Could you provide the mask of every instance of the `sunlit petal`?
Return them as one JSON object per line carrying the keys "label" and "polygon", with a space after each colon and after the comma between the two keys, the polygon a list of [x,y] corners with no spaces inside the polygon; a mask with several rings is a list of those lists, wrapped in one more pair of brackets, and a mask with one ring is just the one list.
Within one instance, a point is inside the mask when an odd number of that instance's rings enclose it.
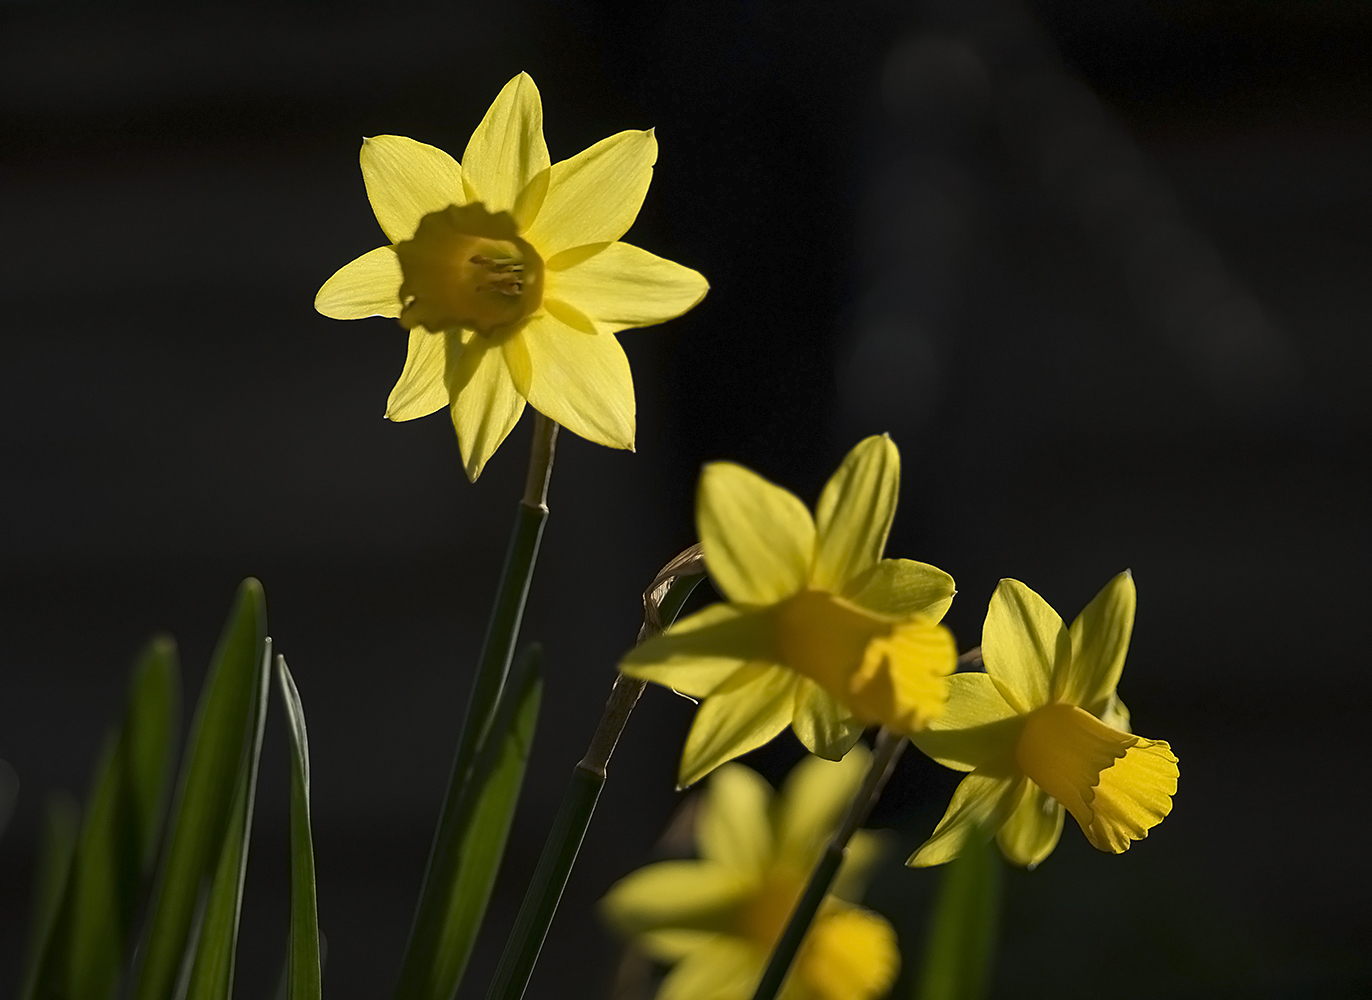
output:
{"label": "sunlit petal", "polygon": [[706,930],[726,930],[733,911],[755,886],[742,874],[714,861],[702,860],[674,860],[649,865],[634,872],[614,884],[601,903],[602,912],[617,929],[626,934],[663,927],[683,927]]}
{"label": "sunlit petal", "polygon": [[392,244],[410,239],[423,216],[447,207],[466,204],[461,167],[449,154],[437,148],[402,136],[382,135],[363,140],[360,162],[368,198],[382,230]]}
{"label": "sunlit petal", "polygon": [[722,936],[711,941],[676,964],[663,981],[656,995],[656,1000],[746,1000],[752,996],[761,974],[765,955],[752,945],[738,938]]}
{"label": "sunlit petal", "polygon": [[815,531],[811,516],[798,498],[740,465],[715,461],[704,468],[697,493],[697,526],[709,572],[717,587],[735,603],[763,606],[776,604],[803,588],[814,549]]}
{"label": "sunlit petal", "polygon": [[681,762],[678,783],[682,788],[693,784],[722,764],[770,741],[792,721],[795,675],[781,666],[754,664],[739,670],[702,702],[687,739]]}
{"label": "sunlit petal", "polygon": [[734,673],[749,662],[770,659],[772,640],[770,624],[764,616],[738,609],[726,604],[714,604],[676,623],[665,634],[649,639],[630,650],[620,663],[620,669],[627,675],[665,685],[694,698],[704,698]]}
{"label": "sunlit petal", "polygon": [[809,757],[799,763],[788,776],[776,804],[778,854],[801,871],[808,870],[815,862],[861,783],[871,759],[871,753],[859,743],[842,760],[832,761]]}
{"label": "sunlit petal", "polygon": [[387,246],[370,251],[341,268],[325,282],[316,295],[315,308],[322,314],[333,319],[358,319],[371,316],[398,317],[402,308],[399,292],[402,276],[398,258],[393,247]]}
{"label": "sunlit petal", "polygon": [[953,600],[955,586],[953,578],[942,570],[928,564],[905,559],[883,559],[865,573],[853,579],[842,594],[853,603],[872,612],[895,619],[902,619],[918,614],[936,622],[941,620]]}
{"label": "sunlit petal", "polygon": [[1133,627],[1136,603],[1136,591],[1131,572],[1125,571],[1110,581],[1075,619],[1070,627],[1071,657],[1059,667],[1053,678],[1053,699],[1079,705],[1098,717],[1104,713],[1122,672]]}
{"label": "sunlit petal", "polygon": [[809,679],[803,678],[797,682],[793,728],[797,737],[814,755],[833,761],[839,760],[852,749],[866,726],[856,719],[851,711],[822,688]]}
{"label": "sunlit petal", "polygon": [[[613,332],[627,328],[649,326],[680,316],[701,301],[709,287],[704,277],[694,270],[659,257],[626,243],[618,242],[607,245],[600,244],[568,250],[547,262],[547,295],[565,301],[590,318],[599,332]],[[588,249],[596,252],[579,260],[580,254]],[[559,268],[559,263],[575,261],[573,265]]]}
{"label": "sunlit petal", "polygon": [[548,189],[540,211],[528,229],[526,237],[547,260],[562,251],[595,243],[611,243],[623,236],[636,218],[652,178],[652,168],[657,156],[657,143],[650,131],[625,131],[604,139],[576,155],[552,166]]}
{"label": "sunlit petal", "polygon": [[907,862],[912,868],[942,864],[957,857],[966,838],[973,835],[989,839],[1005,823],[1015,804],[1014,781],[1006,775],[974,772],[962,780],[956,789],[947,810],[931,836]]}
{"label": "sunlit petal", "polygon": [[710,778],[701,810],[696,819],[696,842],[702,858],[720,863],[737,872],[752,873],[760,880],[771,863],[774,851],[768,812],[773,796],[772,787],[756,772],[739,764],[726,764],[718,769]]}
{"label": "sunlit petal", "polygon": [[1071,650],[1070,638],[1059,616],[1043,598],[1019,581],[1007,579],[1001,581],[992,597],[983,629],[982,651],[987,673],[1005,698],[1017,711],[1026,712],[1046,703],[1049,697],[1050,681],[1058,664],[1067,660]]}
{"label": "sunlit petal", "polygon": [[932,720],[926,729],[910,734],[911,741],[924,753],[939,763],[956,770],[969,771],[996,762],[1009,766],[1022,726],[1022,717],[1012,709],[985,673],[957,673],[948,678],[948,697],[942,715]]}
{"label": "sunlit petal", "polygon": [[470,334],[463,351],[454,362],[450,359],[447,378],[451,404],[451,416],[458,438],[466,473],[473,482],[479,477],[486,463],[516,424],[524,408],[525,400],[515,389],[500,349],[481,336]]}
{"label": "sunlit petal", "polygon": [[520,73],[505,85],[472,135],[463,156],[463,177],[468,200],[481,202],[493,212],[513,211],[520,194],[533,178],[550,165],[550,158],[544,138],[541,99],[536,86],[527,73]]}
{"label": "sunlit petal", "polygon": [[1063,827],[1065,812],[1063,806],[1028,779],[1023,777],[1017,784],[1015,805],[1009,817],[997,835],[997,841],[1006,859],[1015,864],[1032,870],[1052,853],[1057,844]]}
{"label": "sunlit petal", "polygon": [[545,312],[534,317],[516,334],[527,347],[531,379],[526,396],[531,406],[579,436],[608,447],[632,450],[634,442],[635,406],[632,376],[624,351],[612,334],[583,333]]}
{"label": "sunlit petal", "polygon": [[1140,739],[1124,756],[1101,774],[1090,803],[1092,820],[1083,829],[1092,845],[1103,851],[1118,853],[1128,850],[1131,842],[1145,838],[1151,828],[1161,822],[1171,811],[1178,780],[1178,760],[1166,742]]}
{"label": "sunlit petal", "polygon": [[868,437],[852,449],[825,486],[816,509],[815,519],[817,532],[816,554],[810,577],[811,586],[838,593],[843,591],[847,584],[875,566],[882,554],[894,515],[899,494],[900,462],[898,450],[887,435]]}
{"label": "sunlit petal", "polygon": [[428,415],[448,405],[450,401],[447,375],[450,353],[454,358],[463,351],[459,332],[431,333],[419,328],[410,331],[407,356],[404,368],[388,399],[386,417],[393,421],[406,421]]}

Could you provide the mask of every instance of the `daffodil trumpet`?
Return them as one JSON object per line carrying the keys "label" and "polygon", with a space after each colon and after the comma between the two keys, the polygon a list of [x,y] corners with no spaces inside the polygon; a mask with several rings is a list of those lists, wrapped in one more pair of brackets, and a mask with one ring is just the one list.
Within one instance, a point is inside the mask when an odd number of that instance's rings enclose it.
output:
{"label": "daffodil trumpet", "polygon": [[[607,778],[608,761],[647,682],[618,674],[588,750],[575,767],[487,994],[489,1000],[520,1000],[524,993]],[[700,547],[696,543],[667,563],[643,593],[643,619],[639,634],[640,642],[659,634],[675,620],[688,597],[705,575]]]}

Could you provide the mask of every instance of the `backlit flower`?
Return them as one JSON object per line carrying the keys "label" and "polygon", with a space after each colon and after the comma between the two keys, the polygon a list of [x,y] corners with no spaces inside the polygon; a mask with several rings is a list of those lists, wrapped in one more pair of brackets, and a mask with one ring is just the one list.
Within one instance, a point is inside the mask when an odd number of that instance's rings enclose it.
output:
{"label": "backlit flower", "polygon": [[737,464],[718,462],[704,467],[697,495],[697,526],[709,575],[728,602],[709,606],[631,651],[619,665],[622,671],[703,700],[684,748],[679,781],[691,785],[717,766],[768,741],[789,725],[812,752],[832,760],[843,757],[867,725],[879,723],[901,732],[915,732],[941,712],[956,654],[953,637],[939,622],[955,594],[952,577],[931,565],[905,560],[881,559],[899,493],[899,452],[887,436],[873,436],[857,444],[824,488],[814,518],[797,497]]}
{"label": "backlit flower", "polygon": [[[764,779],[741,764],[727,765],[712,776],[694,826],[699,859],[666,861],[643,867],[615,884],[601,904],[608,921],[650,957],[673,966],[657,993],[657,1000],[747,1000],[752,996],[770,953],[840,817],[861,781],[871,756],[860,746],[839,763],[808,757],[791,774],[777,797]],[[848,857],[809,931],[782,992],[781,1000],[871,1000],[886,993],[899,969],[899,954],[894,930],[884,918],[857,905],[869,869],[880,853],[876,835],[859,830],[850,842]]]}
{"label": "backlit flower", "polygon": [[621,132],[553,165],[543,137],[541,100],[531,77],[521,73],[505,86],[472,136],[460,164],[442,150],[400,136],[364,139],[360,160],[369,200],[390,245],[369,252],[338,271],[321,287],[314,305],[330,318],[395,317],[410,332],[407,361],[387,404],[387,418],[407,421],[449,406],[468,475],[473,481],[518,420],[526,403],[580,436],[611,447],[633,449],[635,406],[631,372],[615,332],[658,323],[680,315],[700,301],[708,287],[701,274],[618,240],[636,219],[651,179],[658,146],[652,130]]}
{"label": "backlit flower", "polygon": [[1178,779],[1177,759],[1167,743],[1131,735],[1128,713],[1116,694],[1133,627],[1136,597],[1132,575],[1126,571],[1110,581],[1068,628],[1042,597],[1016,580],[1002,580],[991,600],[981,641],[986,673],[960,673],[952,677],[946,712],[925,731],[911,736],[918,747],[941,764],[970,773],[958,786],[947,811],[931,837],[908,862],[916,866],[939,864],[956,856],[965,837],[976,828],[995,835],[1007,860],[1032,868],[1046,858],[1057,844],[1066,812],[1070,812],[1095,848],[1121,854],[1170,813]]}

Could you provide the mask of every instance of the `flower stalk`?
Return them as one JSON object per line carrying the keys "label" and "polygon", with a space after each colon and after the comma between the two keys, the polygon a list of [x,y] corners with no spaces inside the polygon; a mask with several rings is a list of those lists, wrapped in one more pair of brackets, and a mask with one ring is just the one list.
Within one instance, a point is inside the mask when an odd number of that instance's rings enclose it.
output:
{"label": "flower stalk", "polygon": [[[606,780],[608,761],[647,682],[618,674],[585,756],[577,763],[487,994],[489,1000],[519,1000],[524,994]],[[682,606],[705,572],[699,543],[680,553],[661,570],[643,595],[644,615],[638,638],[639,643],[662,633],[676,618]]]}
{"label": "flower stalk", "polygon": [[894,770],[896,764],[909,742],[906,737],[883,727],[878,731],[872,760],[864,780],[837,829],[831,837],[770,958],[752,1000],[774,1000],[781,988],[809,929],[830,889],[846,855],[848,842],[867,818]]}

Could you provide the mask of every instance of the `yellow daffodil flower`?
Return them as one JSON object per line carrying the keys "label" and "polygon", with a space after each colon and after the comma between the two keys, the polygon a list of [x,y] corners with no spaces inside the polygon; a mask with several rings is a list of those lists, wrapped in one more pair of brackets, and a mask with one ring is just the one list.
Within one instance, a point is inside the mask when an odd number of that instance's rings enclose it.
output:
{"label": "yellow daffodil flower", "polygon": [[824,488],[814,518],[797,497],[737,464],[718,462],[704,467],[697,495],[697,525],[708,573],[728,602],[709,606],[631,651],[620,664],[621,671],[703,700],[684,748],[679,784],[690,785],[721,764],[769,741],[790,724],[812,753],[837,760],[853,746],[865,726],[878,723],[901,732],[918,731],[941,712],[957,654],[951,633],[938,623],[951,602],[955,589],[951,576],[925,563],[881,558],[899,493],[899,453],[884,434],[860,441]]}
{"label": "yellow daffodil flower", "polygon": [[619,241],[637,216],[651,179],[658,146],[652,130],[621,132],[553,165],[543,137],[541,98],[530,76],[521,73],[505,86],[471,137],[461,163],[435,147],[394,135],[365,139],[360,158],[368,198],[390,245],[370,251],[339,270],[320,289],[314,305],[326,317],[353,319],[376,315],[397,318],[410,333],[407,361],[386,407],[389,420],[410,420],[449,406],[468,475],[473,481],[529,405],[576,434],[612,448],[634,448],[635,404],[630,366],[614,333],[678,317],[701,300],[708,287],[701,274]]}
{"label": "yellow daffodil flower", "polygon": [[[758,774],[737,763],[722,768],[711,778],[694,824],[699,859],[665,861],[644,867],[616,883],[601,903],[607,921],[650,957],[673,966],[657,993],[657,1000],[747,1000],[752,996],[770,954],[825,845],[862,780],[871,756],[860,746],[839,763],[810,757],[794,769],[778,797]],[[877,835],[859,830],[850,842],[848,855],[799,952],[781,1000],[869,1000],[886,994],[899,968],[899,953],[894,930],[884,918],[855,904],[880,850]]]}
{"label": "yellow daffodil flower", "polygon": [[1133,627],[1137,592],[1127,570],[1108,583],[1068,628],[1042,597],[1017,580],[1002,580],[992,597],[984,626],[982,648],[986,672],[954,674],[945,713],[912,739],[921,750],[946,766],[971,773],[958,785],[947,811],[930,838],[908,862],[915,866],[935,865],[956,857],[964,838],[976,829],[995,835],[1004,856],[1013,863],[1032,868],[1044,860],[1058,843],[1066,812],[1070,812],[1095,848],[1121,854],[1170,813],[1178,779],[1177,759],[1167,743],[1130,735],[1128,713],[1116,694]]}

